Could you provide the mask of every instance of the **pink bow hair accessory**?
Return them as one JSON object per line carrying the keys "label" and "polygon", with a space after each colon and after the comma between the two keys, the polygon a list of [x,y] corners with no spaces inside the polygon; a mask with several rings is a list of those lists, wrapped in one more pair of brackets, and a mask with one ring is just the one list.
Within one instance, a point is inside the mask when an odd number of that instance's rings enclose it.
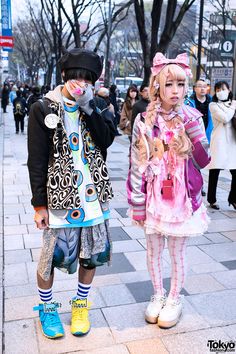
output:
{"label": "pink bow hair accessory", "polygon": [[151,69],[152,74],[155,75],[159,74],[159,73],[164,67],[165,66],[169,64],[175,64],[181,66],[186,73],[187,76],[192,77],[191,69],[190,68],[188,64],[188,58],[187,53],[183,53],[178,55],[175,59],[169,59],[164,56],[161,52],[157,52],[153,60],[153,65]]}

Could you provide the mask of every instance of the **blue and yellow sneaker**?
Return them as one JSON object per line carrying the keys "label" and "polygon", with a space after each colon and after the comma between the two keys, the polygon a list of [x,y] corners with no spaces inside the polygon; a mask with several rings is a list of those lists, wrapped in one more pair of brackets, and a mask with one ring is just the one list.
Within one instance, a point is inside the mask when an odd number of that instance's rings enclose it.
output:
{"label": "blue and yellow sneaker", "polygon": [[91,303],[87,303],[87,299],[83,300],[81,299],[73,298],[71,301],[72,310],[71,329],[71,333],[76,336],[82,336],[88,333],[90,329],[90,324],[88,312],[91,306]]}
{"label": "blue and yellow sneaker", "polygon": [[64,330],[60,319],[57,310],[57,308],[61,306],[59,304],[55,302],[50,302],[52,303],[41,303],[37,306],[33,307],[34,312],[35,311],[39,310],[39,316],[43,334],[48,338],[55,339],[53,338],[58,338],[64,336]]}

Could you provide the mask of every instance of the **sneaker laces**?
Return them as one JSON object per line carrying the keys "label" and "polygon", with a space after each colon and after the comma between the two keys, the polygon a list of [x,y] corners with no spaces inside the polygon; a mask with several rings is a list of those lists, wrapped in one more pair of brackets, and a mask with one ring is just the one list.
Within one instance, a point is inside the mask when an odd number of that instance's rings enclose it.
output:
{"label": "sneaker laces", "polygon": [[73,312],[73,316],[75,320],[82,321],[84,320],[86,315],[87,315],[87,311],[84,311],[88,309],[86,308],[75,308]]}
{"label": "sneaker laces", "polygon": [[152,295],[151,298],[151,302],[155,302],[159,301],[164,302],[165,300],[165,295],[160,295],[154,294],[156,295]]}
{"label": "sneaker laces", "polygon": [[59,320],[57,314],[58,316],[57,312],[53,312],[55,313],[44,313],[44,321],[47,321],[48,324],[52,326],[55,325],[61,321]]}
{"label": "sneaker laces", "polygon": [[171,299],[167,300],[166,305],[174,307],[175,306],[181,304],[182,296],[179,296],[179,297],[175,299]]}

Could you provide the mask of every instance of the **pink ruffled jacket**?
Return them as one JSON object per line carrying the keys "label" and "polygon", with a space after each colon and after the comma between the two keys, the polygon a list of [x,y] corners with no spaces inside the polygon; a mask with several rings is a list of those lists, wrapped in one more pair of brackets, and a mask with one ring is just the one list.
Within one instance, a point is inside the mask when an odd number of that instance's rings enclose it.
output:
{"label": "pink ruffled jacket", "polygon": [[[201,113],[197,110],[189,106],[183,105],[178,113],[182,117],[185,127],[185,129],[193,145],[192,155],[185,162],[185,183],[192,206],[193,213],[199,208],[202,202],[201,189],[202,189],[203,181],[201,174],[199,170],[209,164],[210,158],[208,153],[209,149],[209,145],[206,135]],[[126,186],[127,188],[128,202],[130,205],[132,213],[132,218],[135,220],[146,220],[146,197],[147,193],[146,186],[146,179],[145,174],[139,172],[140,162],[140,158],[139,151],[136,144],[137,140],[140,139],[141,135],[139,124],[140,121],[145,121],[145,113],[137,116],[134,123],[131,148],[130,167]],[[157,124],[152,128],[152,137],[157,137],[159,134],[159,128]]]}

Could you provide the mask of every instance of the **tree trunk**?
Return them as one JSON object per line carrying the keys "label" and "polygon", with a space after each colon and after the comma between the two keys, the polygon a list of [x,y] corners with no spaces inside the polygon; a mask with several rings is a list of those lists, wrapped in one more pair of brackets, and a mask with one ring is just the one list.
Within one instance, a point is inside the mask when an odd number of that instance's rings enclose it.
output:
{"label": "tree trunk", "polygon": [[146,31],[145,22],[145,15],[144,4],[143,0],[140,1],[140,5],[138,0],[135,0],[134,5],[135,9],[136,19],[138,29],[142,48],[143,59],[144,67],[144,83],[147,84],[149,80],[150,72],[150,59],[149,55],[150,51],[150,47],[148,43],[148,36]]}
{"label": "tree trunk", "polygon": [[150,69],[151,67],[153,58],[158,51],[164,53],[166,52],[168,48],[170,43],[174,36],[178,27],[182,20],[186,12],[196,0],[185,0],[181,6],[176,17],[177,0],[168,0],[167,7],[164,29],[163,30],[158,43],[158,32],[160,25],[160,19],[162,12],[162,8],[163,0],[154,0],[152,5],[151,18],[151,37],[149,41],[148,37],[145,22],[145,15],[144,0],[135,0],[134,4],[136,19],[143,54],[144,72],[144,83],[148,84],[151,71]]}

